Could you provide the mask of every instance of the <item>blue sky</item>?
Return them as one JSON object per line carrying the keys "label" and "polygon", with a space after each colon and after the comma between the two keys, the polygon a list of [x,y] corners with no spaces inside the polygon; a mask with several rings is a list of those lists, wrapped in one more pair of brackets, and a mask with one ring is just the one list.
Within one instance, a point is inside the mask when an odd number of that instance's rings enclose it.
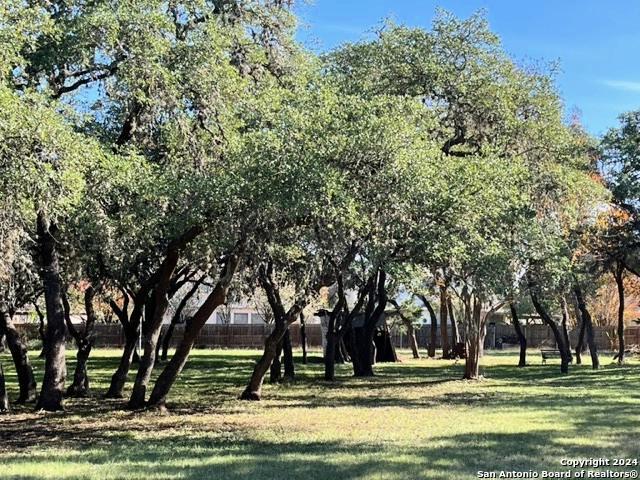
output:
{"label": "blue sky", "polygon": [[519,62],[558,61],[561,69],[558,78],[558,86],[568,113],[579,112],[586,128],[592,133],[598,135],[615,125],[619,113],[640,107],[640,0],[453,0],[315,0],[310,4],[297,7],[302,21],[299,37],[308,47],[318,51],[329,50],[347,41],[356,41],[364,38],[386,18],[408,25],[428,28],[437,7],[441,7],[461,17],[466,17],[480,9],[485,10],[492,29],[500,36],[507,52]]}

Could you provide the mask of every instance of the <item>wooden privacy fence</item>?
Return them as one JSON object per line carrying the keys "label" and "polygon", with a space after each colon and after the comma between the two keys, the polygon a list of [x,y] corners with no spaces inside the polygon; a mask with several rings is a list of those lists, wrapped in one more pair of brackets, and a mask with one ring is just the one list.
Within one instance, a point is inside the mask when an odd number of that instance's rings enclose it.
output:
{"label": "wooden privacy fence", "polygon": [[[273,326],[267,324],[253,325],[228,325],[206,324],[195,341],[196,348],[260,348],[264,346],[264,340],[271,331]],[[124,345],[124,335],[120,324],[113,323],[95,325],[97,347],[120,347]],[[538,348],[542,346],[554,347],[555,343],[551,329],[545,325],[534,325],[523,326],[529,348]],[[515,333],[513,327],[507,324],[488,325],[485,346],[490,349],[498,339],[515,342]],[[600,350],[615,350],[617,345],[616,327],[594,327],[595,339]],[[311,348],[322,347],[321,329],[319,324],[306,325],[307,343]],[[627,326],[625,330],[625,341],[627,346],[640,345],[640,326]],[[405,329],[397,327],[392,329],[392,338],[396,347],[409,348],[409,343]],[[38,339],[38,324],[30,323],[15,325],[24,337],[30,339]],[[429,345],[430,325],[425,325],[415,330],[419,348],[425,348]],[[297,322],[290,327],[292,342],[295,347],[300,347],[300,326]],[[183,336],[184,326],[179,324],[175,329],[170,346],[175,347]],[[575,329],[569,333],[573,346],[577,343],[578,331]],[[440,347],[440,331],[438,327],[437,346]],[[163,331],[167,328],[165,324]]]}
{"label": "wooden privacy fence", "polygon": [[[202,329],[195,342],[195,348],[202,348],[210,347],[217,348],[259,348],[264,347],[265,338],[270,334],[273,328],[271,325],[264,324],[258,325],[211,325],[207,324]],[[322,343],[320,325],[306,325],[307,344],[312,347],[320,347]],[[301,346],[300,328],[300,324],[292,324],[290,330],[292,344],[296,347]],[[170,343],[171,346],[176,346],[183,336],[184,326],[178,325],[175,330]]]}
{"label": "wooden privacy fence", "polygon": [[[555,341],[552,331],[548,326],[540,324],[522,325],[527,341],[528,347],[537,348],[545,346],[554,347]],[[517,343],[513,326],[509,324],[496,324],[494,328],[491,324],[487,328],[487,334],[485,340],[485,348],[491,348],[502,341]],[[617,350],[617,338],[616,327],[594,327],[594,336],[599,350]],[[626,346],[640,345],[640,326],[634,326],[625,327],[625,342]],[[397,347],[406,348],[410,347],[406,330],[399,328],[393,328],[392,333],[393,342]],[[416,337],[420,348],[425,348],[429,345],[430,333],[430,325],[424,325],[416,329]],[[569,331],[572,347],[577,343],[579,331],[576,329]],[[438,325],[438,333],[436,341],[436,346],[441,348],[440,329]],[[449,334],[451,339],[451,332],[449,327]]]}
{"label": "wooden privacy fence", "polygon": [[[205,324],[195,341],[195,348],[260,348],[264,346],[264,340],[272,330],[273,326],[265,324],[253,325],[231,324],[227,325]],[[125,340],[123,329],[119,323],[95,324],[95,347],[123,347]],[[320,347],[322,344],[320,324],[306,325],[307,342],[310,347]],[[38,339],[38,325],[31,323],[18,323],[16,327],[24,338],[33,340]],[[172,336],[170,346],[175,347],[181,341],[184,331],[184,325],[177,325]],[[300,346],[300,324],[292,324],[290,328],[291,337],[294,346]],[[162,328],[162,336],[169,326],[165,324]],[[71,342],[73,338],[69,337],[67,341]]]}

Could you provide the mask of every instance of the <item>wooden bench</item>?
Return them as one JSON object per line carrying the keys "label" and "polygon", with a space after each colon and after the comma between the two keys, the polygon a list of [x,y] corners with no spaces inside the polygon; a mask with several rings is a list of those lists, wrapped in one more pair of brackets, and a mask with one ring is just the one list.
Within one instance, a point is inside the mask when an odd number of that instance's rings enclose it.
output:
{"label": "wooden bench", "polygon": [[541,352],[542,359],[542,363],[545,364],[547,359],[560,358],[562,358],[559,350],[551,349],[542,349]]}

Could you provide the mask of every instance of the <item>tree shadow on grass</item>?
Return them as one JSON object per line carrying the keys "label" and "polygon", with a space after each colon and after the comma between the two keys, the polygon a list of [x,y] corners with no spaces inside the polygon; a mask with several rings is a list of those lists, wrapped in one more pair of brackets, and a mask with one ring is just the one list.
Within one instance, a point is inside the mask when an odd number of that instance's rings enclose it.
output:
{"label": "tree shadow on grass", "polygon": [[[339,378],[335,383],[319,381],[323,365],[298,366],[298,380],[293,384],[266,388],[262,410],[307,408],[359,407],[361,416],[374,415],[381,406],[414,409],[441,407],[471,407],[500,413],[494,431],[431,438],[429,444],[409,447],[390,442],[379,445],[330,441],[308,442],[290,440],[292,432],[282,432],[282,438],[273,441],[257,440],[247,426],[233,424],[236,404],[238,411],[252,412],[253,404],[238,404],[236,398],[259,355],[221,351],[212,354],[199,352],[192,357],[171,394],[169,406],[174,415],[147,423],[145,415],[121,411],[125,400],[101,400],[118,358],[101,356],[92,359],[91,374],[94,393],[91,398],[68,400],[68,414],[43,415],[30,413],[31,406],[16,410],[16,415],[0,417],[0,451],[7,468],[27,461],[71,462],[87,469],[98,468],[101,478],[229,478],[352,478],[475,478],[476,470],[517,469],[559,469],[559,457],[638,456],[637,438],[640,431],[640,419],[637,365],[590,370],[588,365],[572,368],[569,375],[560,375],[554,366],[519,368],[502,364],[484,367],[490,383],[472,382],[454,391],[438,390],[460,381],[462,365],[449,362],[378,365],[376,378],[352,379],[349,365],[338,366]],[[549,412],[568,418],[569,430],[536,430],[519,433],[507,432],[512,413]],[[183,432],[191,414],[223,413],[231,424],[227,428],[194,421],[192,436]],[[611,439],[615,452],[577,440],[592,436]]]}
{"label": "tree shadow on grass", "polygon": [[[560,464],[560,458],[572,458],[624,456],[631,457],[639,453],[624,443],[613,453],[609,448],[570,442],[576,431],[537,430],[523,433],[489,433],[443,436],[433,437],[428,445],[409,445],[361,443],[357,444],[339,441],[305,442],[288,440],[268,441],[245,438],[234,439],[206,435],[195,438],[178,434],[169,440],[146,440],[140,443],[129,439],[121,439],[107,448],[50,454],[45,451],[38,453],[34,460],[41,462],[60,462],[73,464],[78,475],[60,478],[83,478],[83,471],[92,471],[100,478],[142,478],[238,480],[249,478],[256,480],[281,478],[292,479],[349,479],[354,478],[421,479],[440,480],[477,478],[476,471],[513,470],[517,471],[566,470]],[[14,462],[21,462],[17,457],[8,461],[6,465],[10,472]],[[8,478],[38,478],[26,476],[16,476]],[[624,434],[621,440],[630,440]]]}

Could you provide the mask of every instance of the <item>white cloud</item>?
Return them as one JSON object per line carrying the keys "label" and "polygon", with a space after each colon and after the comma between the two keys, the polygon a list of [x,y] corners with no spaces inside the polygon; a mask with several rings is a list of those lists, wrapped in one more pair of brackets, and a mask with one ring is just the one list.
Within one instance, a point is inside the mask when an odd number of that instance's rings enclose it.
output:
{"label": "white cloud", "polygon": [[602,82],[608,86],[612,88],[633,92],[637,92],[640,93],[640,81],[635,81],[613,80],[606,80]]}

